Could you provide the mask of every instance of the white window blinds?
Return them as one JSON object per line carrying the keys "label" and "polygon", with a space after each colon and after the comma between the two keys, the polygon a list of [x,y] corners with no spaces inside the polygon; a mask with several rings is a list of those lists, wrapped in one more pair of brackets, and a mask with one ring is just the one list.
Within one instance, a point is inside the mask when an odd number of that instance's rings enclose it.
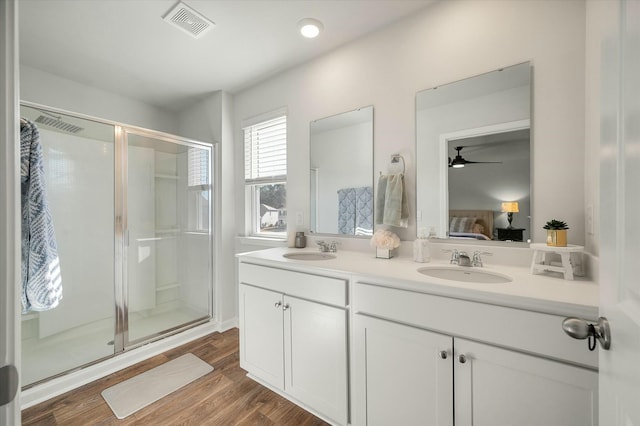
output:
{"label": "white window blinds", "polygon": [[251,183],[270,182],[276,180],[285,178],[287,170],[286,153],[286,116],[282,116],[266,121],[244,128],[245,154],[245,183]]}
{"label": "white window blinds", "polygon": [[209,156],[207,150],[196,148],[188,148],[188,186],[192,186],[209,185]]}

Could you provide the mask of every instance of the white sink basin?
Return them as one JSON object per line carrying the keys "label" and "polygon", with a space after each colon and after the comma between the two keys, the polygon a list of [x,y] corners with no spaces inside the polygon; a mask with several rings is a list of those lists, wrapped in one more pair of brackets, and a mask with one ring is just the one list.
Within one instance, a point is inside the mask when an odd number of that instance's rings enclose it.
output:
{"label": "white sink basin", "polygon": [[424,275],[436,278],[460,282],[483,283],[507,283],[512,281],[512,279],[506,275],[480,270],[476,268],[466,267],[425,267],[418,269],[418,272]]}
{"label": "white sink basin", "polygon": [[301,253],[289,253],[283,254],[283,257],[294,260],[304,260],[309,261],[334,259],[336,256],[332,254],[323,253],[317,252],[305,252]]}

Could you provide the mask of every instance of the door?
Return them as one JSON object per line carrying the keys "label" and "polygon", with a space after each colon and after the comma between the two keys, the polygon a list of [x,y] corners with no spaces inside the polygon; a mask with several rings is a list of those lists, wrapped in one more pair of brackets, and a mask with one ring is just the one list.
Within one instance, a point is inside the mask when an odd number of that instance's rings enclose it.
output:
{"label": "door", "polygon": [[640,247],[640,227],[636,224],[640,214],[640,85],[640,1],[621,0],[617,2],[605,2],[606,8],[598,11],[601,21],[607,26],[602,42],[601,134],[600,187],[600,285],[601,291],[600,314],[609,319],[611,330],[611,349],[607,351],[600,349],[599,365],[600,371],[600,425],[640,425],[640,370],[638,363],[640,352]]}
{"label": "door", "polygon": [[247,285],[239,284],[239,293],[240,353],[240,366],[254,376],[284,391],[284,342],[282,294],[277,292]]}
{"label": "door", "polygon": [[358,397],[354,405],[353,425],[440,425],[453,425],[453,390],[452,337],[401,324],[356,314],[354,318],[355,381],[354,397]]}
{"label": "door", "polygon": [[[21,359],[22,387],[29,386],[57,375],[114,355],[115,313],[114,289],[115,275],[114,245],[115,155],[115,125],[29,104],[22,103],[19,115],[36,123],[39,130],[48,205],[55,231],[62,280],[63,298],[54,309],[37,312],[30,311],[21,316]],[[47,118],[55,115],[57,126],[48,125]]]}
{"label": "door", "polygon": [[20,222],[19,155],[19,129],[17,124],[19,91],[18,80],[18,6],[16,0],[0,1],[0,69],[2,69],[0,85],[0,308],[0,425],[20,424],[19,383],[18,373],[20,354],[20,332],[17,284],[20,280]]}
{"label": "door", "polygon": [[488,426],[513,424],[516,418],[518,426],[596,426],[598,417],[597,406],[598,375],[595,371],[487,345],[456,338],[454,344],[456,356],[454,360],[455,416],[456,426]]}
{"label": "door", "polygon": [[347,350],[347,310],[288,296],[284,296],[285,362],[285,387],[287,392],[296,398],[339,424],[346,425],[348,420]]}
{"label": "door", "polygon": [[126,161],[126,181],[123,186],[125,204],[123,209],[125,256],[125,294],[126,318],[123,322],[126,346],[135,345],[189,324],[208,319],[210,315],[210,298],[212,253],[211,212],[211,150],[210,146],[141,130],[125,129]]}

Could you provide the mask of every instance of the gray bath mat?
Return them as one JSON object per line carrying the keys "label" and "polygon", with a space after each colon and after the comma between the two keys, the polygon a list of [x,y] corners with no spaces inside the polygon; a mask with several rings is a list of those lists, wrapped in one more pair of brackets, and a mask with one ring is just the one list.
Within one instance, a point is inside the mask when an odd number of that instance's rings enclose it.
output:
{"label": "gray bath mat", "polygon": [[184,355],[106,389],[101,394],[118,419],[122,419],[147,406],[213,370],[213,367],[190,353]]}

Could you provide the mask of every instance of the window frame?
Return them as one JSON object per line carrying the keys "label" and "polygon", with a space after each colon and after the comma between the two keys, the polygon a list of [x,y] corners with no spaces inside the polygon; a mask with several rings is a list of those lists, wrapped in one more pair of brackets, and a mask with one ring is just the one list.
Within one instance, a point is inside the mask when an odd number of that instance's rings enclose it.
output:
{"label": "window frame", "polygon": [[[212,150],[201,147],[195,147],[191,146],[188,148],[187,161],[187,199],[188,207],[191,207],[187,219],[187,228],[189,232],[204,234],[210,232],[210,221],[212,214],[212,187],[211,164],[213,154]],[[200,173],[195,173],[197,169]],[[206,193],[206,197],[202,196]]]}
{"label": "window frame", "polygon": [[[288,167],[287,163],[288,143],[288,115],[286,109],[282,108],[253,118],[242,123],[243,167],[245,194],[245,235],[249,237],[277,240],[285,240],[287,236],[286,222],[284,231],[261,231],[260,198],[260,188],[266,185],[284,185],[286,192],[287,184],[287,175]],[[285,134],[284,138],[285,158],[285,173],[271,176],[265,176],[254,178],[247,178],[247,150],[246,133],[249,129],[279,118],[284,118]],[[286,195],[284,209],[287,209]]]}

